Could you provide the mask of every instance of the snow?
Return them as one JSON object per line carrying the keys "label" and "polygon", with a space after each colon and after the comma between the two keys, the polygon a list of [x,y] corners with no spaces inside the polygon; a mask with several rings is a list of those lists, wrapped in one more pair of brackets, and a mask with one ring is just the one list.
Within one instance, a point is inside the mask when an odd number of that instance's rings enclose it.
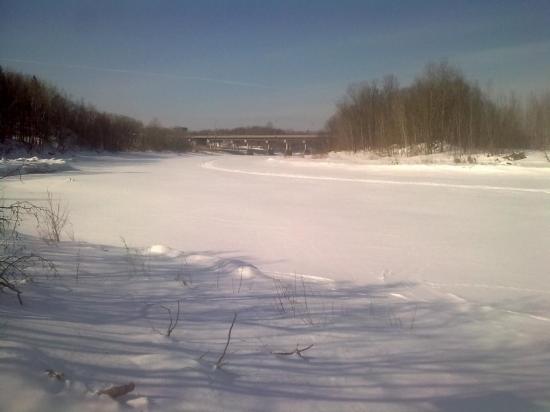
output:
{"label": "snow", "polygon": [[162,255],[175,258],[179,256],[181,252],[173,249],[168,246],[158,244],[160,245],[153,245],[148,248],[145,249],[142,253],[146,255]]}
{"label": "snow", "polygon": [[[348,152],[344,151],[336,152],[330,152],[326,156],[322,156],[318,159],[328,165],[355,166],[363,164],[376,165],[388,165],[397,166],[402,165],[413,166],[413,165],[420,166],[435,165],[444,166],[454,166],[454,170],[466,169],[477,171],[483,170],[486,171],[501,171],[503,166],[514,166],[534,168],[550,168],[549,154],[543,151],[529,150],[518,151],[524,153],[526,158],[518,160],[511,160],[506,157],[515,152],[502,152],[497,154],[484,152],[474,152],[466,154],[460,152],[454,153],[451,149],[446,151],[429,154],[408,155],[404,153],[392,155],[382,155],[369,151]],[[489,168],[471,168],[474,166],[500,166]]]}
{"label": "snow", "polygon": [[69,170],[71,169],[70,165],[63,159],[57,159],[53,158],[47,159],[43,159],[36,157],[32,157],[28,158],[6,159],[0,160],[0,176],[16,176],[34,173],[50,173]]}
{"label": "snow", "polygon": [[[549,409],[550,339],[550,252],[550,172],[541,165],[372,164],[369,160],[332,155],[325,159],[193,154],[181,155],[143,153],[115,155],[80,155],[71,163],[72,171],[3,179],[2,188],[5,199],[28,199],[39,203],[48,190],[70,208],[70,235],[57,245],[35,238],[33,221],[23,227],[25,244],[57,264],[57,276],[36,273],[34,281],[24,286],[23,307],[9,294],[0,294],[0,405],[7,410],[29,411],[180,410],[224,410],[279,411],[283,410],[454,411],[463,410],[524,411]],[[117,401],[95,394],[102,388],[135,382],[136,390]],[[237,317],[223,367],[216,368],[235,312]],[[175,318],[180,303],[179,323],[170,336],[165,336],[171,315]],[[46,376],[46,368],[63,373],[67,381],[61,382]],[[314,344],[302,356],[278,354]]]}

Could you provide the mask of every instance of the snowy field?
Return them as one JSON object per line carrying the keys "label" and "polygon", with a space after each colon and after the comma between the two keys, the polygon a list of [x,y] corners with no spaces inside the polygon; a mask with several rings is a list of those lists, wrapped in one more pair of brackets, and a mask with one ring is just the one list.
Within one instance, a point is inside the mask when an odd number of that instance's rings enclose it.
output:
{"label": "snowy field", "polygon": [[[3,199],[42,202],[48,191],[70,208],[70,224],[63,242],[53,245],[37,238],[32,221],[23,226],[26,244],[57,264],[57,276],[36,273],[35,282],[22,286],[24,307],[12,295],[0,294],[0,409],[8,411],[168,410],[331,411],[550,411],[550,169],[544,163],[455,165],[381,164],[341,155],[320,159],[192,154],[126,154],[122,155],[80,155],[60,172],[2,179]],[[96,391],[131,381],[136,390],[116,401]],[[170,320],[168,309],[174,318],[180,305],[179,323],[169,337],[164,336]],[[237,317],[222,367],[218,367],[235,313]],[[64,381],[46,376],[47,368],[64,374]]]}

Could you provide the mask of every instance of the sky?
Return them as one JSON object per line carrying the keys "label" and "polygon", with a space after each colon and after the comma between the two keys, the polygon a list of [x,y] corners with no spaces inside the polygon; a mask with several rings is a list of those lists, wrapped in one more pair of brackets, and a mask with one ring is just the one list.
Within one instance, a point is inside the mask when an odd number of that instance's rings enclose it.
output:
{"label": "sky", "polygon": [[550,88],[550,0],[332,0],[247,0],[142,1],[138,0],[48,1],[0,0],[0,63],[3,67],[39,76],[75,99],[91,103],[100,110],[129,115],[149,123],[154,117],[167,126],[183,126],[196,129],[273,124],[284,129],[315,130],[322,128],[351,84],[382,78],[387,74],[396,74],[403,86],[409,84],[429,62],[447,61],[461,69],[465,76],[496,94],[514,91],[520,95]]}

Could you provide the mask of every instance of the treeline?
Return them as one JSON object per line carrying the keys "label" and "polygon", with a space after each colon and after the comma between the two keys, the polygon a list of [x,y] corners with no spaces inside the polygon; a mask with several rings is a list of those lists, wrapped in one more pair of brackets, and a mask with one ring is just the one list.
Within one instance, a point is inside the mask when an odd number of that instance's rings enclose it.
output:
{"label": "treeline", "polygon": [[265,126],[251,126],[231,128],[207,129],[197,131],[193,131],[192,134],[197,135],[209,135],[213,136],[226,135],[279,135],[290,134],[290,132],[282,129],[276,128],[269,124]]}
{"label": "treeline", "polygon": [[52,144],[62,149],[75,145],[85,148],[104,150],[175,150],[182,151],[187,149],[186,129],[163,127],[155,121],[146,126],[141,122],[130,117],[98,111],[92,106],[83,102],[76,102],[61,93],[54,87],[49,85],[33,76],[24,75],[16,72],[4,70],[0,67],[0,143],[4,143],[8,138],[25,143],[29,149],[35,149],[46,144]]}
{"label": "treeline", "polygon": [[344,99],[338,104],[336,113],[327,122],[331,150],[381,150],[393,147],[406,147],[416,145],[424,147],[426,152],[430,152],[447,144],[462,150],[483,149],[544,148],[550,146],[550,92],[531,97],[527,103],[522,103],[514,96],[498,100],[492,98],[477,85],[467,81],[460,71],[445,63],[428,65],[423,73],[408,87],[400,87],[397,78],[392,75],[386,77],[381,84],[375,81],[350,87]]}

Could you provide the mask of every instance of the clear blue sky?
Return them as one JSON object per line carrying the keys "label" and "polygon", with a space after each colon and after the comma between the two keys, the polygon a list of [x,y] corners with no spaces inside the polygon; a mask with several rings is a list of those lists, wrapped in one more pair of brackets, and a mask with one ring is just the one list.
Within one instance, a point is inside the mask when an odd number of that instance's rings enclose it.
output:
{"label": "clear blue sky", "polygon": [[396,74],[403,85],[409,83],[427,62],[445,59],[461,68],[467,77],[500,92],[514,90],[519,93],[550,87],[550,0],[374,0],[352,1],[340,0],[174,1],[108,0],[74,1],[54,0],[48,1],[0,0],[0,65],[40,76],[75,98],[90,102],[100,109],[134,116],[146,122],[156,116],[163,124],[203,128],[272,123],[282,128],[315,129],[322,127],[350,83],[379,78],[388,73]]}

